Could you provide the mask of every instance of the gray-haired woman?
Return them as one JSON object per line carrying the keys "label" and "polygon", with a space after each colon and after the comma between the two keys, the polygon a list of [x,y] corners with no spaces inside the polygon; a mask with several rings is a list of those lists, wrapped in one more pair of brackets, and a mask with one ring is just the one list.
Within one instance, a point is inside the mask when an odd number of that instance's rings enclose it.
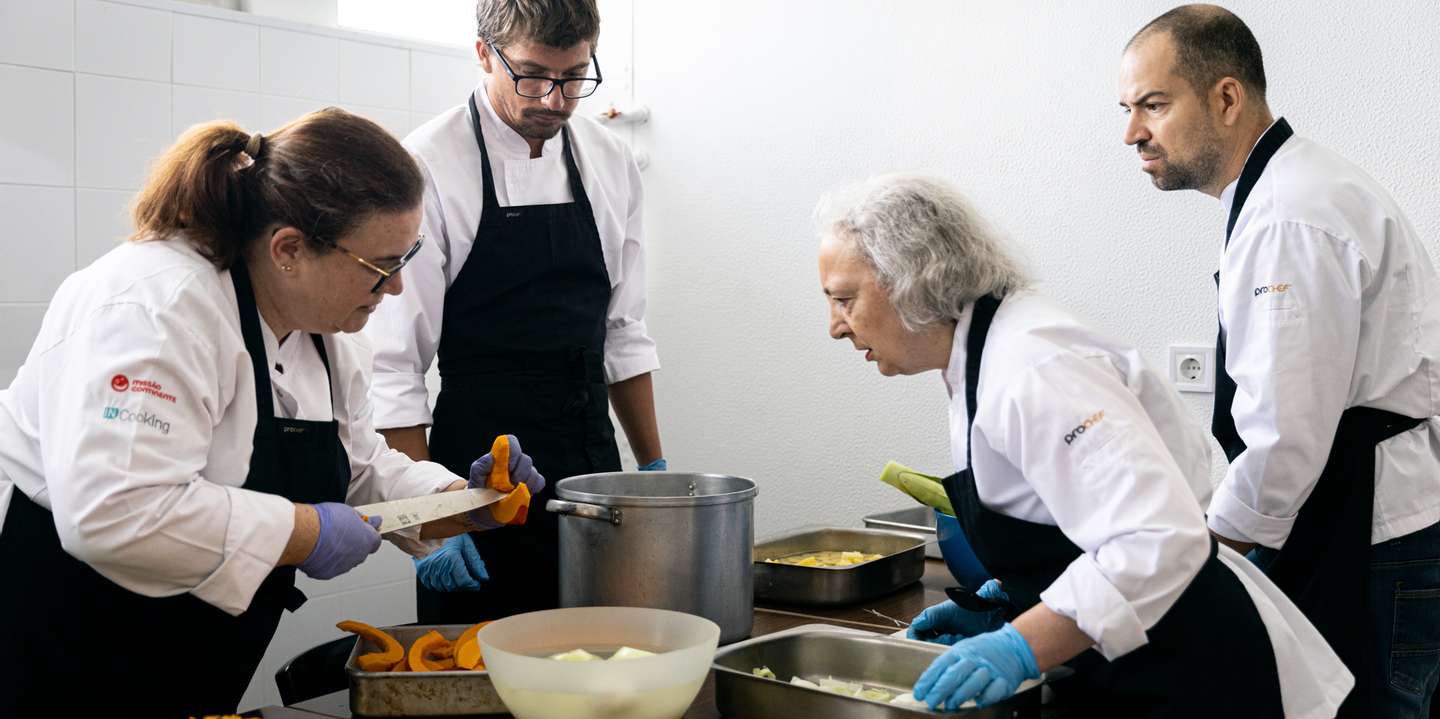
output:
{"label": "gray-haired woman", "polygon": [[988,705],[1011,695],[1020,684],[1064,663],[1078,671],[1056,691],[1117,716],[1331,716],[1354,682],[1318,634],[1290,602],[1243,557],[1215,544],[1206,530],[1202,506],[1209,496],[1209,449],[1203,430],[1188,418],[1178,397],[1131,346],[1107,337],[1033,291],[1023,269],[966,199],[944,181],[888,174],[823,199],[817,212],[822,238],[819,260],[822,287],[831,304],[830,335],[850,341],[887,376],[941,370],[949,396],[951,443],[956,471],[943,482],[970,545],[998,584],[961,606],[949,601],[927,608],[912,624],[911,636],[954,643],[918,680],[913,694],[933,707],[953,708],[969,698]]}

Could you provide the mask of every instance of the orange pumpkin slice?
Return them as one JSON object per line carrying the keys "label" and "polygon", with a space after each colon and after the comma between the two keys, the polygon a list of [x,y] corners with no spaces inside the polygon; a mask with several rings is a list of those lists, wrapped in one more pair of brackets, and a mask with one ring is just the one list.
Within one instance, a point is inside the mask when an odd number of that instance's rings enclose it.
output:
{"label": "orange pumpkin slice", "polygon": [[407,657],[410,670],[414,672],[439,671],[449,668],[454,668],[453,653],[453,645],[437,631],[431,630],[419,638],[411,645]]}
{"label": "orange pumpkin slice", "polygon": [[395,664],[404,660],[405,652],[404,647],[390,635],[367,624],[348,620],[337,623],[336,627],[343,631],[356,634],[362,638],[380,646],[382,651],[362,654],[357,658],[357,663],[363,671],[387,671]]}
{"label": "orange pumpkin slice", "polygon": [[486,621],[473,625],[465,630],[455,642],[455,663],[458,668],[474,670],[485,670],[477,637],[478,631],[490,622]]}
{"label": "orange pumpkin slice", "polygon": [[487,482],[489,488],[502,492],[511,492],[514,488],[509,473],[510,447],[508,435],[501,435],[496,437],[492,445],[491,454],[494,461]]}

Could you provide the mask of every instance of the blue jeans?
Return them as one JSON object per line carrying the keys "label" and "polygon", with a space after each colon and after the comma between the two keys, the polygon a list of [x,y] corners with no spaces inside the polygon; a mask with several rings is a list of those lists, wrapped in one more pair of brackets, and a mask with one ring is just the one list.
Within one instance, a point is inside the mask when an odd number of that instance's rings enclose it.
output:
{"label": "blue jeans", "polygon": [[1440,705],[1432,704],[1440,674],[1440,522],[1427,528],[1372,546],[1370,563],[1371,647],[1373,660],[1368,679],[1371,687],[1372,717],[1379,719],[1423,719],[1440,714]]}

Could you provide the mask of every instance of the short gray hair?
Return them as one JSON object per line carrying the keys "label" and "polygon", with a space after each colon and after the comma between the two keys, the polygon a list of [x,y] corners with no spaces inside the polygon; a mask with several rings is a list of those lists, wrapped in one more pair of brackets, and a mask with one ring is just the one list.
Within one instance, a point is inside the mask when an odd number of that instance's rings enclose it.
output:
{"label": "short gray hair", "polygon": [[1021,264],[1003,249],[999,235],[982,217],[967,198],[946,181],[918,175],[890,174],[875,177],[823,197],[814,213],[822,236],[851,240],[876,273],[878,283],[886,292],[904,326],[912,331],[943,321],[957,321],[965,307],[987,294],[1003,295],[1026,287],[1031,283]]}
{"label": "short gray hair", "polygon": [[598,39],[600,20],[596,0],[479,0],[476,4],[477,34],[479,39],[496,47],[505,47],[517,41],[531,41],[561,49],[569,48],[583,41],[591,41],[592,50]]}

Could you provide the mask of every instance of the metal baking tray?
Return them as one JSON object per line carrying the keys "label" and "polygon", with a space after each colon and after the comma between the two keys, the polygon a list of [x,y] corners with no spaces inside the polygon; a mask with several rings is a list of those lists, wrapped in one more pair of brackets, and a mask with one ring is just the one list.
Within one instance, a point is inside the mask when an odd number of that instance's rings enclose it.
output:
{"label": "metal baking tray", "polygon": [[[346,661],[346,672],[349,678],[349,695],[350,709],[353,714],[370,717],[447,716],[482,714],[502,714],[507,712],[494,687],[488,672],[463,670],[415,673],[405,672],[366,672],[359,669],[356,658],[361,654],[381,650],[362,638]],[[470,624],[401,626],[381,628],[408,649],[414,641],[431,630],[436,630],[453,642]]]}
{"label": "metal baking tray", "polygon": [[[721,714],[728,717],[826,717],[830,719],[883,719],[922,716],[962,716],[971,719],[1032,719],[1040,716],[1041,699],[1040,682],[1030,682],[1012,697],[989,707],[964,709],[953,713],[932,712],[902,707],[789,684],[790,678],[797,675],[812,681],[828,676],[897,692],[910,690],[929,664],[949,647],[874,635],[839,631],[813,630],[774,634],[721,648],[714,658],[716,701]],[[769,667],[778,679],[769,679],[753,676],[752,668]]]}
{"label": "metal baking tray", "polygon": [[863,517],[864,525],[868,528],[886,529],[913,534],[931,543],[926,545],[925,554],[927,558],[943,559],[938,543],[933,543],[937,539],[935,511],[925,506],[917,506],[904,509],[877,513]]}
{"label": "metal baking tray", "polygon": [[[754,595],[757,601],[814,606],[844,606],[879,597],[920,579],[924,572],[924,542],[913,535],[874,529],[822,528],[800,531],[763,542],[754,546]],[[879,559],[848,567],[808,567],[765,562],[764,560],[809,551],[851,551],[882,554]]]}

